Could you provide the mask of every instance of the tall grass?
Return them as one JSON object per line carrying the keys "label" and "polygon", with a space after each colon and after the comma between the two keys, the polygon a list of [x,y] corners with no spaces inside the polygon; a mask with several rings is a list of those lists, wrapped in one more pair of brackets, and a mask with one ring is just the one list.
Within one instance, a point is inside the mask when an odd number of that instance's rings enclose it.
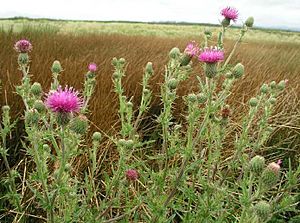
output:
{"label": "tall grass", "polygon": [[[127,96],[134,96],[134,101],[139,101],[139,93],[141,89],[141,83],[143,71],[142,66],[151,60],[154,65],[155,75],[151,80],[151,87],[157,95],[159,91],[159,84],[162,80],[162,75],[166,59],[164,53],[168,51],[175,45],[182,49],[191,38],[173,38],[142,36],[127,36],[116,34],[103,34],[99,35],[93,34],[82,36],[64,35],[27,28],[19,33],[1,31],[0,72],[3,84],[1,105],[10,104],[15,112],[20,111],[21,102],[14,94],[14,87],[20,78],[16,66],[16,56],[11,45],[19,38],[26,37],[34,43],[34,50],[31,58],[36,62],[31,65],[31,71],[34,76],[34,80],[39,82],[45,87],[50,86],[51,79],[49,67],[55,59],[59,59],[65,69],[61,78],[64,84],[68,79],[68,84],[79,87],[86,67],[89,61],[95,61],[100,68],[96,92],[91,102],[91,109],[98,112],[93,113],[91,119],[95,125],[105,131],[110,130],[117,120],[116,112],[117,108],[111,77],[112,73],[111,60],[116,55],[126,58],[129,64],[127,68],[127,75],[124,81]],[[247,67],[245,77],[234,87],[232,96],[230,100],[234,103],[241,103],[241,97],[244,102],[250,98],[263,82],[273,80],[278,81],[284,78],[289,79],[289,87],[282,110],[294,115],[286,117],[293,117],[291,128],[295,127],[298,119],[297,112],[300,93],[300,82],[298,76],[300,72],[300,44],[292,43],[272,43],[262,40],[258,42],[254,41],[243,42],[238,50],[232,63],[241,62]],[[179,94],[183,94],[192,90],[196,83],[190,80],[185,82],[179,90]],[[243,104],[239,104],[234,112],[234,116],[237,120],[243,116]],[[194,73],[202,73],[201,67],[197,66]],[[234,42],[227,42],[228,48],[228,53]],[[177,103],[177,108],[180,109],[180,103]],[[160,106],[157,102],[153,107]]]}

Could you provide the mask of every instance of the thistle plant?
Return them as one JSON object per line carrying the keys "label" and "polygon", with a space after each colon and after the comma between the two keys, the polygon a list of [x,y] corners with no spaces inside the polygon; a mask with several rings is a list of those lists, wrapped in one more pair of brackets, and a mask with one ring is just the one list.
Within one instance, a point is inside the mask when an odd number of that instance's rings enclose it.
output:
{"label": "thistle plant", "polygon": [[[95,89],[97,80],[97,65],[90,62],[84,81],[82,93],[71,87],[60,85],[59,78],[63,70],[59,61],[54,61],[52,68],[52,81],[50,90],[43,91],[40,83],[31,83],[29,72],[31,42],[23,40],[16,43],[15,48],[19,54],[18,63],[23,75],[20,86],[17,86],[17,92],[22,98],[25,105],[24,119],[26,135],[23,145],[34,165],[23,183],[30,189],[33,195],[30,199],[42,209],[45,221],[50,222],[218,222],[267,222],[277,216],[288,213],[299,214],[296,206],[299,202],[299,186],[300,167],[299,163],[293,165],[285,158],[284,162],[289,164],[288,168],[278,158],[268,154],[267,143],[274,128],[270,120],[282,93],[287,85],[287,81],[265,83],[246,104],[247,110],[239,124],[232,117],[236,108],[229,100],[234,84],[247,74],[247,68],[242,63],[230,64],[237,47],[246,33],[254,24],[254,17],[249,17],[240,29],[240,34],[231,52],[226,52],[224,43],[225,33],[230,30],[230,23],[238,21],[238,10],[228,6],[221,11],[222,19],[216,42],[211,45],[214,33],[205,30],[203,44],[191,41],[182,52],[176,47],[170,50],[168,62],[165,67],[163,81],[160,85],[160,103],[161,109],[153,124],[159,133],[156,137],[142,138],[143,120],[147,118],[152,102],[153,94],[149,83],[154,74],[153,63],[147,62],[142,80],[142,90],[138,104],[133,104],[135,95],[130,97],[126,96],[123,81],[126,73],[127,61],[123,58],[112,58],[113,71],[112,79],[119,106],[119,124],[114,135],[110,135],[101,130],[91,134],[91,142],[85,142],[89,127],[89,103]],[[25,198],[21,199],[16,182],[16,172],[7,162],[8,150],[5,140],[15,123],[11,124],[7,106],[4,106],[1,130],[2,139],[1,152],[8,174],[8,197],[12,197],[11,204],[20,213],[30,212],[25,207],[27,203]],[[190,75],[196,75],[197,89],[180,98],[177,90],[184,81],[189,81]],[[102,152],[105,144],[118,157],[108,166],[104,166],[103,161],[106,156]],[[75,171],[76,161],[81,158],[87,160],[85,169],[80,173]],[[174,113],[177,101],[182,101],[184,109],[180,120]],[[203,66],[203,72],[196,74],[192,71],[194,66]]]}

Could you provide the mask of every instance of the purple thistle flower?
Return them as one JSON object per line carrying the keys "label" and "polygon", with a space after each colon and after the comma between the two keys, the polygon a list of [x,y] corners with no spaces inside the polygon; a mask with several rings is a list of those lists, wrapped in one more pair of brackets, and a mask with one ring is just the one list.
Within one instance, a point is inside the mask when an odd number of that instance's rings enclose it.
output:
{"label": "purple thistle flower", "polygon": [[17,52],[22,53],[27,53],[31,51],[32,49],[32,45],[28,40],[24,39],[17,41],[14,46],[14,48]]}
{"label": "purple thistle flower", "polygon": [[238,16],[238,10],[232,7],[227,7],[221,10],[221,15],[223,15],[226,19],[233,20],[235,22],[237,20]]}
{"label": "purple thistle flower", "polygon": [[52,112],[65,113],[69,113],[79,111],[83,104],[83,100],[78,96],[78,91],[76,91],[72,88],[68,88],[67,85],[64,90],[63,90],[60,85],[57,90],[53,91],[50,91],[47,95],[45,102],[45,104]]}
{"label": "purple thistle flower", "polygon": [[97,69],[97,65],[94,63],[90,63],[88,67],[89,71],[94,73],[94,71],[95,73]]}
{"label": "purple thistle flower", "polygon": [[199,52],[199,48],[196,43],[195,41],[191,41],[186,47],[184,51],[184,53],[191,57],[196,56]]}
{"label": "purple thistle flower", "polygon": [[224,53],[223,51],[216,48],[206,48],[205,50],[200,53],[199,58],[200,61],[207,63],[215,63],[223,60],[224,58]]}
{"label": "purple thistle flower", "polygon": [[137,180],[139,176],[138,172],[134,169],[130,169],[126,171],[125,174],[127,179],[131,181],[135,181]]}

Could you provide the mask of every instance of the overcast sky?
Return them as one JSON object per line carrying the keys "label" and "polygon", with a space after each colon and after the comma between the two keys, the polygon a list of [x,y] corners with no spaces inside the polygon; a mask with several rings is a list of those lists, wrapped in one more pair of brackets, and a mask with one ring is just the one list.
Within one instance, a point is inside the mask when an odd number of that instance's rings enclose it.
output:
{"label": "overcast sky", "polygon": [[43,18],[68,19],[91,20],[111,20],[150,21],[166,21],[212,23],[218,23],[219,18],[221,20],[220,11],[224,6],[232,6],[237,8],[240,13],[240,19],[244,20],[249,16],[254,16],[256,26],[265,27],[279,27],[300,30],[300,0],[205,0],[114,0],[16,0],[1,0],[0,9],[0,18],[19,16],[25,16],[35,18]]}

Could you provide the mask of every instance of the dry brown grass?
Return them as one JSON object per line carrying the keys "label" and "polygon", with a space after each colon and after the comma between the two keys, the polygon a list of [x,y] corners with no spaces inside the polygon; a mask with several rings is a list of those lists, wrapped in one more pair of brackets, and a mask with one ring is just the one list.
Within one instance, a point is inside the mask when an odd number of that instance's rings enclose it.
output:
{"label": "dry brown grass", "polygon": [[[96,91],[91,101],[91,111],[90,120],[95,126],[105,132],[109,132],[116,127],[118,104],[113,88],[111,77],[113,70],[111,63],[112,57],[124,57],[128,62],[127,75],[124,81],[127,96],[134,96],[133,102],[137,105],[140,99],[141,82],[144,66],[149,61],[153,62],[155,75],[150,82],[155,95],[159,96],[159,84],[161,83],[164,66],[167,60],[169,50],[175,46],[183,50],[186,44],[191,39],[185,38],[173,38],[159,37],[111,35],[107,34],[99,35],[93,34],[77,36],[71,34],[61,35],[26,31],[20,34],[0,32],[1,45],[0,58],[0,73],[3,84],[1,99],[1,105],[8,103],[15,115],[20,116],[22,112],[22,104],[19,96],[14,93],[14,86],[20,82],[21,74],[17,68],[17,56],[12,47],[15,41],[21,38],[27,38],[33,43],[34,49],[31,55],[31,72],[34,81],[40,82],[45,90],[49,88],[51,80],[51,73],[50,69],[52,62],[56,59],[60,60],[64,70],[61,76],[61,82],[75,87],[81,89],[88,63],[93,61],[99,65]],[[246,42],[242,43],[232,63],[242,62],[246,69],[245,77],[236,84],[229,102],[234,109],[233,117],[238,121],[244,114],[247,100],[256,93],[263,82],[278,81],[285,78],[290,80],[288,88],[282,97],[282,102],[279,106],[277,114],[274,114],[274,119],[279,131],[296,136],[299,141],[300,123],[299,107],[300,87],[300,44],[288,43],[269,43],[262,40],[261,42]],[[195,74],[202,74],[202,67],[195,59],[193,76],[181,86],[179,94],[181,95],[194,89],[196,85]],[[233,42],[226,42],[227,54],[233,46]],[[159,105],[158,96],[153,103],[153,112]],[[177,114],[182,113],[180,99],[177,106]]]}

